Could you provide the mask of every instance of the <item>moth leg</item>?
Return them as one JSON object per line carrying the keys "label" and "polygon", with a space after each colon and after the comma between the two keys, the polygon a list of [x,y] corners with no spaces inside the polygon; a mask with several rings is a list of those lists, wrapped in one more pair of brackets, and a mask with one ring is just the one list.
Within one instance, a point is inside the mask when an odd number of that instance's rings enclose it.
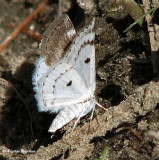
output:
{"label": "moth leg", "polygon": [[94,105],[90,118],[90,120],[92,120],[95,109],[95,105]]}
{"label": "moth leg", "polygon": [[72,127],[72,131],[73,131],[81,117],[83,117],[84,112],[85,114],[86,108],[83,109],[85,110],[82,110],[74,124],[73,129]]}

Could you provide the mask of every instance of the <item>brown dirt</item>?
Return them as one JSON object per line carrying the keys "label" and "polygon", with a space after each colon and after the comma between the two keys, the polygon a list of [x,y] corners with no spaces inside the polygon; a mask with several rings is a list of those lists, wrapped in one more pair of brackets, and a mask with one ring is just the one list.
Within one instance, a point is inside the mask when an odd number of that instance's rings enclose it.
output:
{"label": "brown dirt", "polygon": [[[100,156],[103,149],[107,146],[109,147],[107,158],[111,160],[138,160],[142,159],[146,160],[159,158],[159,140],[155,136],[159,128],[159,86],[158,82],[154,80],[152,65],[150,59],[150,48],[148,34],[146,25],[142,28],[136,26],[126,33],[122,33],[133,21],[129,15],[121,8],[114,12],[108,12],[109,0],[98,1],[90,0],[91,5],[81,9],[74,0],[71,6],[68,0],[65,8],[60,8],[61,13],[63,10],[67,12],[75,25],[79,29],[84,25],[86,20],[92,15],[96,17],[96,39],[95,43],[96,47],[96,80],[97,82],[96,95],[97,100],[108,110],[105,111],[97,107],[95,113],[93,120],[89,121],[90,114],[81,119],[74,131],[72,131],[73,121],[55,133],[52,139],[47,130],[52,121],[55,116],[47,113],[40,113],[37,111],[31,79],[34,68],[34,62],[39,56],[38,45],[39,43],[26,35],[21,33],[13,40],[9,46],[2,51],[0,59],[0,124],[0,159],[4,160],[25,159],[39,159],[43,160],[47,159],[90,160]],[[11,23],[20,24],[40,2],[40,0],[35,1],[23,0],[10,0],[6,1],[0,0],[0,43],[13,31],[6,26]],[[56,0],[47,4],[45,8],[29,25],[34,27],[36,31],[42,34],[58,13],[58,6]],[[150,131],[154,132],[150,137]]]}

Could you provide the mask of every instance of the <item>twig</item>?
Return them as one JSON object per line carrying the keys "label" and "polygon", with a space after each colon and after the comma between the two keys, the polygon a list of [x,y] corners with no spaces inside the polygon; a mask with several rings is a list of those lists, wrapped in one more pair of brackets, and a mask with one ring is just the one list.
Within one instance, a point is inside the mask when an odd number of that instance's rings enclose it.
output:
{"label": "twig", "polygon": [[[37,32],[31,30],[26,27],[24,28],[23,28],[21,32],[22,32],[29,36],[33,39],[39,42],[41,41],[42,37],[42,35]],[[9,24],[5,24],[10,28],[15,28],[16,27],[15,24],[11,23]]]}
{"label": "twig", "polygon": [[45,5],[48,1],[49,0],[44,0],[37,8],[34,12],[33,10],[33,13],[28,16],[15,30],[11,33],[12,34],[8,36],[0,46],[0,51],[1,51],[11,42],[22,29],[36,16]]}

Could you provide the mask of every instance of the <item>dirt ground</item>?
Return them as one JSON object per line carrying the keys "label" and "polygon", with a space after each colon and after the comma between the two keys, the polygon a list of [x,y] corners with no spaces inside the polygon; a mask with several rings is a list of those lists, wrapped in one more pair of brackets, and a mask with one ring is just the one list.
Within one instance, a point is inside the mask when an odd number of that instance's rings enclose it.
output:
{"label": "dirt ground", "polygon": [[[51,139],[51,133],[48,133],[48,129],[55,115],[46,113],[38,113],[32,85],[32,75],[34,68],[34,63],[39,56],[39,42],[21,32],[1,53],[0,58],[0,159],[5,160],[20,160],[24,159],[33,160],[39,159],[44,160],[60,160],[64,159],[71,160],[92,160],[95,158],[100,158],[102,152],[105,147],[110,147],[106,159],[113,160],[155,160],[159,159],[159,105],[159,83],[153,73],[153,69],[151,61],[151,52],[148,32],[146,24],[141,28],[137,25],[125,33],[123,31],[133,22],[132,18],[128,15],[123,7],[119,7],[113,12],[109,10],[110,0],[97,1],[93,0],[83,2],[82,0],[63,1],[60,5],[57,0],[51,0],[40,13],[27,27],[32,28],[42,35],[48,26],[59,13],[67,12],[76,28],[80,30],[91,16],[96,16],[95,30],[96,34],[95,44],[96,50],[96,100],[106,108],[106,110],[96,107],[93,120],[89,120],[90,114],[81,119],[74,131],[72,131],[74,120],[55,133]],[[0,0],[0,43],[2,43],[6,37],[12,33],[12,29],[8,26],[13,23],[18,25],[42,2],[39,0],[34,1],[30,0]]]}

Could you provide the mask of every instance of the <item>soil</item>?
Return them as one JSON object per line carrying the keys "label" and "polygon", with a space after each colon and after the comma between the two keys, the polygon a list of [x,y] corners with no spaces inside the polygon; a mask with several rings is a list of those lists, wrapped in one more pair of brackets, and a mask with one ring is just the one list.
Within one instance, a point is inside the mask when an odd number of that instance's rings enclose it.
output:
{"label": "soil", "polygon": [[[100,1],[90,0],[88,5],[83,6],[77,1],[73,0],[72,3],[66,1],[63,6],[59,6],[57,1],[50,1],[44,8],[37,17],[30,22],[27,28],[33,28],[35,32],[43,33],[59,12],[66,12],[78,30],[84,26],[91,16],[96,16],[95,28],[96,36],[95,42],[96,52],[96,100],[106,108],[106,110],[96,107],[93,120],[89,120],[91,113],[81,119],[76,128],[72,131],[75,119],[59,130],[53,135],[48,133],[48,129],[53,119],[56,115],[47,113],[39,113],[36,106],[32,83],[32,74],[34,71],[34,64],[36,60],[40,55],[39,48],[39,42],[28,36],[23,33],[18,34],[16,38],[1,52],[0,61],[0,143],[0,159],[4,160],[39,159],[59,160],[63,159],[74,160],[91,160],[95,158],[100,158],[101,154],[105,147],[109,148],[107,155],[107,159],[114,160],[140,160],[159,159],[159,105],[159,85],[157,79],[154,75],[151,60],[151,53],[148,33],[146,24],[142,27],[137,25],[125,33],[123,31],[134,21],[126,12],[124,8],[120,7],[114,12],[110,12],[109,7],[110,1],[106,0]],[[2,43],[7,36],[11,34],[13,29],[7,26],[13,23],[19,24],[40,4],[40,0],[33,1],[27,0],[0,0],[0,42]]]}

